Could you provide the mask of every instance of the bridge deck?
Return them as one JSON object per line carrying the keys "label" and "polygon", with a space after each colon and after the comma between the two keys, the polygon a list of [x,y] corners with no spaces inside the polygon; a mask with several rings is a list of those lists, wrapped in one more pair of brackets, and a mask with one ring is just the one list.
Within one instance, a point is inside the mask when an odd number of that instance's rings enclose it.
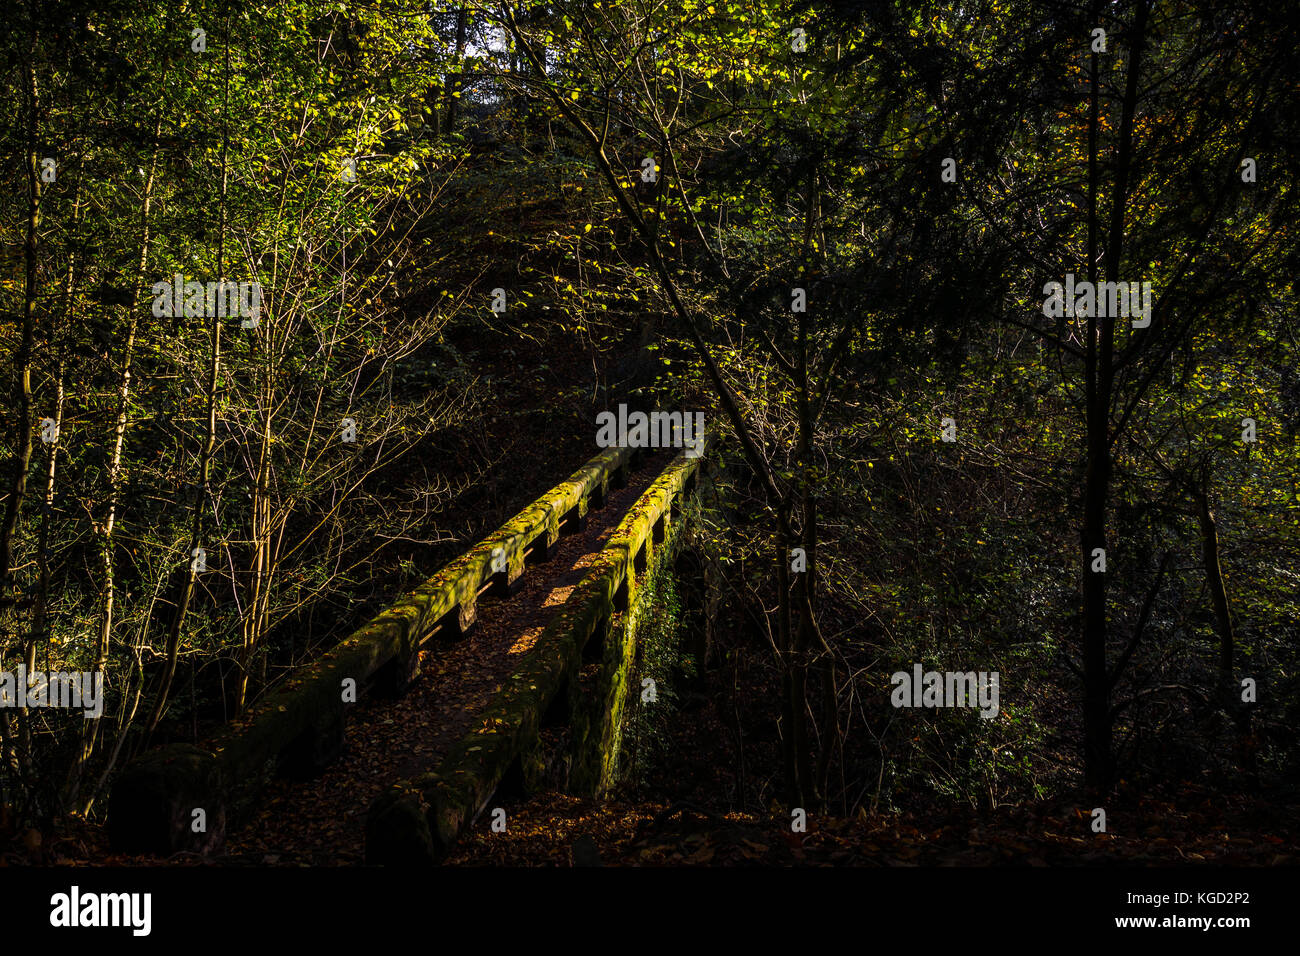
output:
{"label": "bridge deck", "polygon": [[437,642],[424,652],[418,678],[402,698],[364,697],[349,713],[346,753],[317,778],[300,782],[277,780],[268,787],[257,817],[227,839],[230,861],[274,865],[357,865],[364,860],[365,814],[373,798],[397,781],[435,768],[446,751],[462,738],[554,614],[558,612],[623,516],[673,458],[661,452],[645,458],[622,490],[611,491],[604,507],[590,513],[585,530],[561,537],[551,561],[523,576],[521,588],[508,598],[494,598],[486,591],[479,599],[477,624],[465,638],[453,643]]}

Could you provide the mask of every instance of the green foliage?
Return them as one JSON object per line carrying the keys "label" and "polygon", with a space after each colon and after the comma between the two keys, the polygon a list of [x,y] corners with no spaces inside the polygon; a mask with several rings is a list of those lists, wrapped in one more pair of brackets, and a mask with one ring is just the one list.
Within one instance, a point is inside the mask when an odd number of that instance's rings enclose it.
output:
{"label": "green foliage", "polygon": [[[651,781],[656,770],[666,765],[672,740],[671,725],[682,717],[680,709],[680,685],[695,677],[699,665],[685,652],[683,639],[685,620],[679,585],[672,572],[671,561],[657,561],[645,584],[636,626],[637,663],[629,679],[629,699],[626,711],[618,777],[629,783],[644,784]],[[643,701],[643,680],[654,681],[656,699],[652,702]]]}

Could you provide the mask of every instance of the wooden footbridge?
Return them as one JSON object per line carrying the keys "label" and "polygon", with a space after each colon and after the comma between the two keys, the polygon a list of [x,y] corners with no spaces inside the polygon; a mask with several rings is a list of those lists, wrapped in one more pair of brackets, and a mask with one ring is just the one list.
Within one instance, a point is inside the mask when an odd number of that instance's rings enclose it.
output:
{"label": "wooden footbridge", "polygon": [[696,504],[703,458],[616,448],[606,450],[318,659],[297,669],[248,711],[200,744],[171,744],[143,754],[120,772],[111,791],[108,821],[112,845],[122,852],[224,854],[252,863],[435,863],[500,791],[555,787],[582,794],[599,794],[615,780],[625,708],[640,698],[629,686],[636,663],[636,626],[645,580],[670,557]]}

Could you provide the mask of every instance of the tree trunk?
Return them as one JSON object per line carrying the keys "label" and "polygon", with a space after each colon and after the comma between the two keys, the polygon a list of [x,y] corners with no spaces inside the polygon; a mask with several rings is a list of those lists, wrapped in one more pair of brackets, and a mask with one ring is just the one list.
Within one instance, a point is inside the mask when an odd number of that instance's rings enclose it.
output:
{"label": "tree trunk", "polygon": [[1251,708],[1240,699],[1239,688],[1234,679],[1235,631],[1220,560],[1216,518],[1210,506],[1208,491],[1203,485],[1197,492],[1197,512],[1200,526],[1203,561],[1219,638],[1218,683],[1218,698],[1225,711],[1233,721],[1237,732],[1237,757],[1242,769],[1250,773],[1255,772],[1254,751],[1251,738]]}
{"label": "tree trunk", "polygon": [[458,11],[455,43],[457,70],[448,76],[445,87],[445,116],[442,133],[448,134],[452,132],[459,113],[459,94],[463,87],[463,75],[467,61],[464,55],[467,29],[467,8],[463,6]]}
{"label": "tree trunk", "polygon": [[[28,144],[25,157],[29,197],[24,248],[24,294],[21,339],[15,358],[14,404],[17,411],[15,453],[7,506],[0,524],[0,622],[8,615],[11,607],[16,620],[20,598],[10,594],[14,568],[14,538],[27,491],[28,474],[33,450],[31,365],[35,334],[35,313],[37,294],[37,264],[42,191],[38,165],[39,89],[34,65],[30,61],[25,68],[28,115]],[[0,715],[0,721],[5,723],[5,762],[23,778],[30,749],[30,731],[26,706],[17,709],[18,743],[15,751],[8,726],[9,714]],[[28,639],[23,646],[24,660],[32,659],[34,644]]]}
{"label": "tree trunk", "polygon": [[[1082,651],[1084,684],[1085,785],[1100,798],[1108,794],[1113,780],[1112,748],[1111,680],[1107,668],[1107,573],[1092,571],[1094,549],[1106,549],[1109,493],[1112,470],[1112,441],[1110,408],[1114,386],[1114,315],[1099,315],[1095,300],[1087,320],[1086,365],[1086,435],[1084,509],[1081,537],[1084,564],[1083,577]],[[1124,220],[1132,157],[1132,140],[1142,53],[1148,9],[1146,3],[1139,3],[1135,18],[1114,166],[1115,177],[1105,258],[1108,281],[1119,282],[1124,242]],[[1097,244],[1099,159],[1098,154],[1100,79],[1098,53],[1090,54],[1090,114],[1088,134],[1088,277],[1095,284],[1099,273]],[[1094,22],[1099,14],[1098,4],[1093,6]]]}
{"label": "tree trunk", "polygon": [[1109,685],[1106,662],[1107,634],[1106,607],[1106,574],[1092,571],[1094,549],[1106,547],[1106,519],[1111,463],[1108,441],[1108,417],[1106,405],[1090,407],[1088,419],[1087,467],[1084,497],[1084,521],[1081,539],[1083,548],[1083,646],[1085,765],[1085,785],[1100,797],[1109,791],[1111,779],[1111,725]]}
{"label": "tree trunk", "polygon": [[25,497],[33,447],[31,364],[35,332],[35,312],[37,296],[37,265],[42,191],[36,150],[39,116],[39,96],[34,65],[26,66],[26,88],[29,111],[28,145],[26,159],[29,197],[24,248],[24,293],[21,338],[15,358],[14,406],[17,412],[15,451],[7,505],[0,526],[0,608],[7,604],[13,571],[14,536]]}
{"label": "tree trunk", "polygon": [[782,752],[787,800],[791,806],[800,807],[804,806],[799,770],[799,735],[796,731],[798,712],[794,709],[795,693],[789,581],[790,542],[782,526],[778,525],[776,532],[777,608],[777,659],[781,676],[782,688],[780,718]]}

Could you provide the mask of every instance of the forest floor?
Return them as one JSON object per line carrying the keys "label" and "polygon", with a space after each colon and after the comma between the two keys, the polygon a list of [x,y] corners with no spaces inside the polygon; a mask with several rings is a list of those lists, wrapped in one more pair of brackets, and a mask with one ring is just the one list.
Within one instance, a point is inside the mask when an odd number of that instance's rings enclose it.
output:
{"label": "forest floor", "polygon": [[1188,793],[1182,802],[1143,800],[1130,808],[1113,808],[1109,833],[1093,834],[1083,808],[1055,802],[1001,807],[991,812],[959,807],[937,812],[862,813],[852,818],[809,814],[806,833],[793,833],[788,816],[713,812],[696,805],[618,797],[601,802],[543,793],[513,807],[506,833],[497,834],[477,825],[446,863],[463,866],[674,865],[951,866],[1184,865],[1198,863],[1229,865],[1294,865],[1300,862],[1300,830],[1266,802],[1207,793]]}
{"label": "forest floor", "polygon": [[[720,812],[699,804],[624,791],[599,801],[546,791],[509,805],[506,832],[491,833],[485,818],[471,828],[445,866],[1002,866],[1189,865],[1267,866],[1300,864],[1300,830],[1293,816],[1264,799],[1188,789],[1175,799],[1142,798],[1129,805],[1112,805],[1108,833],[1094,834],[1085,807],[1062,801],[1000,806],[992,811],[963,807],[895,812],[861,812],[855,817],[809,814],[806,833],[792,833],[787,815]],[[364,809],[364,794],[377,792],[388,773],[345,781],[358,796],[323,791],[324,783],[273,798],[261,823],[232,841],[230,854],[208,858],[183,853],[167,860],[111,854],[101,828],[88,825],[65,831],[47,843],[16,837],[0,855],[0,865],[215,866],[267,866],[358,865],[364,821],[339,815],[344,804]],[[270,818],[272,807],[293,808],[301,817],[290,825]]]}

